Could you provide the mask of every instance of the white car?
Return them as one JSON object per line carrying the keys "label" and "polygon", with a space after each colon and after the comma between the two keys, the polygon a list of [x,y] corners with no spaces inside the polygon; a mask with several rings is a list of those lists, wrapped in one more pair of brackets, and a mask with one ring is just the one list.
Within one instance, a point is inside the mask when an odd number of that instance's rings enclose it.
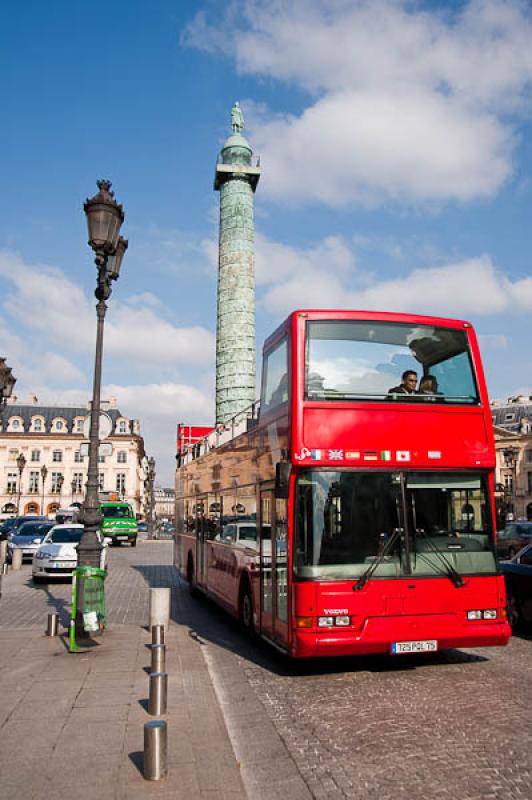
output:
{"label": "white car", "polygon": [[[77,550],[84,528],[82,524],[57,524],[48,533],[34,555],[32,569],[33,582],[38,583],[53,577],[72,577],[73,571],[77,566]],[[108,541],[104,539],[101,553],[100,568],[105,569]],[[98,532],[98,537],[101,543],[101,536]]]}

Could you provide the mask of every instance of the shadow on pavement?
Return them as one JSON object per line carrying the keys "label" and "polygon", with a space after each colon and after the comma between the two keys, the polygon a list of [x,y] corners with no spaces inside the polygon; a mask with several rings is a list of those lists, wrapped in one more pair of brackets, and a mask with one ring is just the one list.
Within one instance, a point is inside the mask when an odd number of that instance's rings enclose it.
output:
{"label": "shadow on pavement", "polygon": [[178,574],[173,565],[134,565],[133,569],[140,571],[150,588],[168,588],[172,589],[171,606],[171,617],[174,622],[189,627],[189,636],[200,644],[211,643],[228,650],[266,670],[280,676],[314,676],[352,672],[392,672],[409,671],[446,664],[473,664],[487,661],[488,657],[460,650],[449,650],[436,653],[398,656],[379,655],[310,659],[302,661],[294,660],[277,651],[265,641],[258,639],[251,641],[242,629],[240,623],[204,595],[191,597],[188,585]]}

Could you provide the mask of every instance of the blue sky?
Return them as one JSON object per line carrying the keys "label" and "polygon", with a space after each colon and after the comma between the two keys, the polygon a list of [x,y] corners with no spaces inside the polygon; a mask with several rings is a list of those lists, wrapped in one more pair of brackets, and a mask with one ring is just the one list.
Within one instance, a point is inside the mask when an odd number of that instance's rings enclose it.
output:
{"label": "blue sky", "polygon": [[246,115],[246,132],[264,171],[255,197],[258,351],[265,336],[295,307],[352,307],[432,313],[471,319],[479,334],[491,397],[532,392],[529,323],[532,301],[531,253],[532,187],[531,89],[532,73],[532,16],[529,2],[480,0],[464,3],[341,0],[197,2],[122,0],[85,4],[59,1],[3,3],[0,14],[2,209],[0,216],[1,349],[18,378],[16,391],[22,402],[33,392],[44,402],[81,402],[90,397],[95,328],[93,297],[95,270],[87,243],[82,201],[96,192],[95,179],[108,177],[127,215],[122,231],[130,245],[110,302],[105,339],[104,396],[115,396],[123,413],[140,419],[149,453],[156,456],[161,483],[173,483],[175,423],[210,423],[214,408],[214,350],[218,195],[212,189],[215,160],[229,129],[230,107],[238,98]]}

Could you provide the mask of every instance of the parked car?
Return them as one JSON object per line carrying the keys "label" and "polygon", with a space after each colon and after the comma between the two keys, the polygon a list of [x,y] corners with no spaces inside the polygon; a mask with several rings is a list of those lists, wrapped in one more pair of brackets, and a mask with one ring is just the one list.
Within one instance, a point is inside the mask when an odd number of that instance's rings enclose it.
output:
{"label": "parked car", "polygon": [[13,557],[13,553],[17,550],[22,550],[22,559],[27,558],[32,558],[48,532],[56,524],[52,521],[46,520],[31,520],[25,522],[18,527],[9,539],[7,547],[7,559],[11,562]]}
{"label": "parked car", "polygon": [[[77,564],[77,550],[84,528],[82,524],[61,524],[53,526],[46,535],[43,541],[34,554],[32,568],[32,575],[34,583],[39,583],[54,577],[72,577],[73,571]],[[104,539],[101,555],[100,567],[105,569],[108,539]],[[102,541],[99,531],[96,536]]]}
{"label": "parked car", "polygon": [[511,558],[517,554],[526,544],[532,541],[532,521],[516,521],[507,523],[504,529],[497,534],[497,556],[500,558]]}
{"label": "parked car", "polygon": [[148,531],[148,527],[147,522],[143,521],[138,521],[137,523],[138,533],[143,532],[143,533]]}
{"label": "parked car", "polygon": [[505,578],[507,597],[508,615],[509,621],[513,628],[532,624],[532,543],[529,543],[509,561],[501,561],[500,566]]}
{"label": "parked car", "polygon": [[12,536],[21,525],[29,521],[48,520],[48,517],[34,514],[30,514],[28,515],[23,515],[14,517],[7,520],[2,524],[1,528],[2,532],[7,533],[8,540]]}

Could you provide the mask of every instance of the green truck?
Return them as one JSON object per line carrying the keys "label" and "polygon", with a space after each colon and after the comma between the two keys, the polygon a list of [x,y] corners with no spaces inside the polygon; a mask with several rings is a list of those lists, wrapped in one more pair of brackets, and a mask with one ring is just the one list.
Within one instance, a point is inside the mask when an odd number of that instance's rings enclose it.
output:
{"label": "green truck", "polygon": [[136,517],[130,505],[126,502],[114,501],[100,502],[100,512],[103,517],[100,529],[103,536],[111,539],[112,545],[119,545],[125,542],[129,542],[133,548],[137,543],[138,529]]}

